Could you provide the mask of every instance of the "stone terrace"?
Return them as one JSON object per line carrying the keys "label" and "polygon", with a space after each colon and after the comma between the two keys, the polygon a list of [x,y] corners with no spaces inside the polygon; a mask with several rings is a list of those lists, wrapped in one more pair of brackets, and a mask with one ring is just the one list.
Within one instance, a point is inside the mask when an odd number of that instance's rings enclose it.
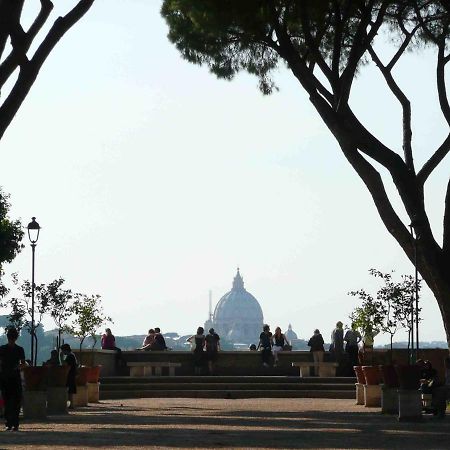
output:
{"label": "stone terrace", "polygon": [[79,409],[64,416],[53,416],[45,422],[24,422],[19,433],[4,432],[0,434],[0,448],[16,449],[25,448],[41,449],[54,448],[62,449],[109,448],[177,448],[257,448],[356,449],[448,449],[450,434],[449,418],[439,420],[427,415],[421,423],[399,423],[395,416],[382,416],[379,408],[366,408],[355,405],[353,400],[309,399],[241,399],[237,400],[160,398],[104,401],[97,405]]}

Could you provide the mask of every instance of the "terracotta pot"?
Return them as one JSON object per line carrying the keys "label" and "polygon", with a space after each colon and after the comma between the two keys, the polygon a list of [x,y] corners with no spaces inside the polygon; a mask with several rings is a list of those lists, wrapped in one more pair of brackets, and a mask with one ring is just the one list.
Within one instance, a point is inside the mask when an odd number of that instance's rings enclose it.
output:
{"label": "terracotta pot", "polygon": [[99,366],[89,367],[89,369],[87,381],[89,383],[98,383],[100,374],[100,371],[102,366],[101,365],[97,365]]}
{"label": "terracotta pot", "polygon": [[378,365],[379,369],[383,383],[386,387],[393,388],[399,387],[399,382],[397,373],[394,366],[392,365]]}
{"label": "terracotta pot", "polygon": [[414,365],[398,365],[394,367],[398,376],[399,384],[400,389],[411,390],[418,390],[420,386],[420,375],[421,371],[419,367]]}
{"label": "terracotta pot", "polygon": [[77,368],[76,383],[76,385],[81,386],[86,385],[88,381],[88,377],[91,367],[82,366]]}
{"label": "terracotta pot", "polygon": [[369,385],[376,385],[380,384],[381,378],[379,370],[377,366],[362,366],[362,369],[366,380],[366,384]]}
{"label": "terracotta pot", "polygon": [[66,386],[67,381],[67,377],[70,367],[67,365],[60,366],[48,366],[47,381],[48,379],[48,386],[57,387],[62,387]]}
{"label": "terracotta pot", "polygon": [[355,372],[357,378],[357,382],[361,384],[366,384],[365,376],[362,369],[362,366],[354,366],[353,368]]}
{"label": "terracotta pot", "polygon": [[45,390],[46,385],[47,373],[47,366],[27,366],[22,368],[23,377],[24,377],[25,390],[30,391],[34,391]]}

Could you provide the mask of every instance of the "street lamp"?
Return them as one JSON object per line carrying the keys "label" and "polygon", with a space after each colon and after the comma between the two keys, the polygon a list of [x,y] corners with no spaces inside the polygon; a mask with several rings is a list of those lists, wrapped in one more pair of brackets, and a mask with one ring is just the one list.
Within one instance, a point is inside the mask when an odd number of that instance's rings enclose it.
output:
{"label": "street lamp", "polygon": [[27,225],[28,235],[32,250],[32,282],[31,286],[32,290],[31,295],[31,361],[34,366],[36,363],[35,358],[36,360],[37,347],[35,350],[35,344],[36,338],[35,333],[34,310],[35,310],[34,306],[35,298],[34,300],[35,288],[35,249],[39,236],[40,229],[40,225],[36,222],[36,218],[32,216],[32,221]]}

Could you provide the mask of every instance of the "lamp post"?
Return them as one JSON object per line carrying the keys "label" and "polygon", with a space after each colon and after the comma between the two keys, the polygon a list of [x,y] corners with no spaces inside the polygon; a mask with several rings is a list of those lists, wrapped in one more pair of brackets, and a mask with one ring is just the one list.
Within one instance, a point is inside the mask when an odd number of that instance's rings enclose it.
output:
{"label": "lamp post", "polygon": [[36,218],[32,216],[32,221],[27,225],[28,235],[32,250],[32,278],[31,289],[32,289],[31,296],[31,360],[33,365],[37,364],[35,360],[36,358],[35,339],[35,329],[34,314],[35,306],[34,308],[35,297],[34,299],[35,293],[35,250],[37,241],[38,241],[40,229],[40,225],[36,222]]}

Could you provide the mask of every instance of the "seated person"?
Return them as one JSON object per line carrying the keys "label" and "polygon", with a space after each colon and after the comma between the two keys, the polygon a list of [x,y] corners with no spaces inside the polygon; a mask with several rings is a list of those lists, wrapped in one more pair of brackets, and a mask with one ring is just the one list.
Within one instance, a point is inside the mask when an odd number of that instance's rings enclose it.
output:
{"label": "seated person", "polygon": [[102,335],[101,342],[101,348],[105,350],[113,350],[120,351],[120,350],[116,345],[115,338],[113,334],[112,333],[110,328],[106,328],[105,330],[105,334]]}
{"label": "seated person", "polygon": [[424,361],[422,365],[420,390],[425,394],[431,394],[432,398],[431,405],[433,414],[441,418],[445,417],[446,406],[447,390],[445,385],[440,382],[437,371],[431,365],[430,361]]}
{"label": "seated person", "polygon": [[143,342],[142,347],[137,350],[151,350],[151,348],[154,342],[155,338],[155,330],[151,329],[148,331],[148,335],[145,338]]}
{"label": "seated person", "polygon": [[156,327],[155,329],[155,333],[153,342],[151,346],[151,350],[155,351],[159,351],[166,350],[167,348],[164,337],[161,333],[160,328]]}

